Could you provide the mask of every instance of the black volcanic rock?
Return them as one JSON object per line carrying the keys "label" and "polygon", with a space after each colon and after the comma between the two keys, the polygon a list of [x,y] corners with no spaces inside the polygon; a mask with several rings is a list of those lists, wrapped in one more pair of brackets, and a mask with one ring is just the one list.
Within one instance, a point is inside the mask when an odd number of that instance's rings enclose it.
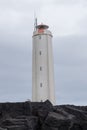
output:
{"label": "black volcanic rock", "polygon": [[0,130],[87,130],[87,106],[79,106],[67,105],[53,106],[48,100],[44,102],[32,102],[26,101],[28,102],[12,103],[0,103]]}

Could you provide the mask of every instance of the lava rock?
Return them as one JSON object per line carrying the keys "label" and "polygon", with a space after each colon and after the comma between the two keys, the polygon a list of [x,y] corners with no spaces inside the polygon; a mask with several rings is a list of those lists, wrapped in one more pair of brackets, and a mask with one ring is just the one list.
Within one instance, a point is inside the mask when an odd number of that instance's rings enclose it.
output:
{"label": "lava rock", "polygon": [[[69,129],[72,130],[83,130],[80,125],[76,124],[72,124],[74,125]],[[85,130],[86,130],[86,129],[85,128]]]}
{"label": "lava rock", "polygon": [[62,115],[57,113],[51,112],[50,111],[45,121],[45,124],[51,127],[53,127],[57,128],[63,125],[68,126],[68,128],[70,124],[70,120]]}
{"label": "lava rock", "polygon": [[7,130],[28,130],[26,126],[22,125],[17,125],[15,126],[9,126],[8,125]]}
{"label": "lava rock", "polygon": [[39,128],[38,123],[38,117],[32,116],[31,117],[27,117],[27,122],[26,127],[27,125],[28,130],[37,130]]}
{"label": "lava rock", "polygon": [[0,130],[87,130],[87,106],[83,106],[65,105],[53,106],[50,101],[46,100],[48,101],[42,102],[34,102],[26,101],[28,102],[10,103],[0,103]]}
{"label": "lava rock", "polygon": [[0,130],[8,130],[5,128],[1,128],[0,126]]}
{"label": "lava rock", "polygon": [[58,130],[58,128],[48,126],[45,124],[43,124],[41,130]]}

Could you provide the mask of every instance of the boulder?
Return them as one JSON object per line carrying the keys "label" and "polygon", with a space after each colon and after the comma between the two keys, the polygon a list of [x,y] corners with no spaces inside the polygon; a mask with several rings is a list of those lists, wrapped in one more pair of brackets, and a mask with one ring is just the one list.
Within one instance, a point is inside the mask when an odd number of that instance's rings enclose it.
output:
{"label": "boulder", "polygon": [[40,125],[42,125],[44,122],[48,114],[48,111],[44,110],[38,110],[37,114],[38,116]]}
{"label": "boulder", "polygon": [[64,116],[60,114],[53,112],[49,112],[49,113],[44,123],[48,126],[51,127],[59,128],[61,126],[66,126],[67,127],[68,125],[68,128],[70,124],[70,120]]}
{"label": "boulder", "polygon": [[27,120],[26,125],[28,129],[29,130],[37,130],[39,128],[38,123],[38,117],[32,116],[31,117],[27,117]]}
{"label": "boulder", "polygon": [[52,103],[48,100],[44,102],[33,102],[31,103],[32,109],[32,114],[36,116],[37,114],[38,116],[38,111],[46,111],[44,112],[48,111],[46,112],[53,111],[53,107]]}

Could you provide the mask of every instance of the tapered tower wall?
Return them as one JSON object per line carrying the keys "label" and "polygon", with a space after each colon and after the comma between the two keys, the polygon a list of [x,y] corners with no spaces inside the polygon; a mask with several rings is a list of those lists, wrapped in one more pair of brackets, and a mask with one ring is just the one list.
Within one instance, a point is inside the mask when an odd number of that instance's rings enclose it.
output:
{"label": "tapered tower wall", "polygon": [[54,105],[55,104],[54,83],[54,78],[53,61],[52,44],[52,35],[50,31],[44,28],[38,28],[34,31],[33,36],[33,42],[32,59],[32,100],[34,101],[38,101],[38,102],[47,100],[47,99],[51,101]]}

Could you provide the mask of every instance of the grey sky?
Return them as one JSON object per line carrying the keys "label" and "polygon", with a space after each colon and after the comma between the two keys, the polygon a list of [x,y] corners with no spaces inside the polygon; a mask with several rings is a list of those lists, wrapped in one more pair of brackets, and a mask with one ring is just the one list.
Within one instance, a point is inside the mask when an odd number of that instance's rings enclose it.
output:
{"label": "grey sky", "polygon": [[66,104],[87,105],[87,0],[36,0],[31,1],[27,0],[0,0],[0,102],[7,101],[24,101],[31,98],[32,76],[32,37],[34,21],[34,11],[38,19],[38,23],[42,22],[49,25],[50,29],[52,32],[54,37],[53,38],[54,66],[55,74],[55,82],[56,100],[57,104]]}

